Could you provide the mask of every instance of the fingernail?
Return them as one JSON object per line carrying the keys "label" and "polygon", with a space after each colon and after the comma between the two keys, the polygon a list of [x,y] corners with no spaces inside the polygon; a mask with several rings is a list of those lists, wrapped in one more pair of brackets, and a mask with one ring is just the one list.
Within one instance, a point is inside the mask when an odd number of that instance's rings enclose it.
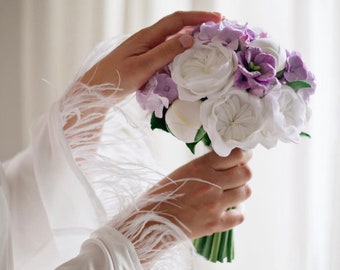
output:
{"label": "fingernail", "polygon": [[189,35],[185,35],[187,34],[183,35],[179,38],[179,41],[184,49],[190,48],[193,44],[193,37]]}

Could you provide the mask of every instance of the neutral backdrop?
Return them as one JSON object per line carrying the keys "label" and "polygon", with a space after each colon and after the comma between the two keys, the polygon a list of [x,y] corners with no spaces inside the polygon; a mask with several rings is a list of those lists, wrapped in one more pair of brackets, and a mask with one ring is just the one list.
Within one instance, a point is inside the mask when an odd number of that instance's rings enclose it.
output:
{"label": "neutral backdrop", "polygon": [[[48,108],[63,92],[82,61],[96,44],[106,38],[124,33],[132,33],[174,11],[195,9],[219,11],[229,18],[263,28],[285,48],[300,51],[307,64],[317,77],[318,89],[311,102],[312,116],[308,130],[312,137],[298,145],[281,144],[276,148],[269,151],[259,147],[255,149],[251,165],[254,174],[252,182],[253,195],[246,205],[246,221],[236,229],[236,260],[229,265],[209,264],[199,259],[196,264],[202,269],[221,269],[244,270],[248,269],[269,270],[340,270],[340,158],[340,94],[338,80],[340,57],[338,46],[340,42],[339,0],[279,0],[206,0],[174,0],[170,1],[138,0],[0,0],[0,160],[5,161],[29,144],[29,128],[34,120]],[[165,154],[161,157],[171,170],[191,157],[185,152],[165,143],[159,146]],[[184,152],[181,158],[172,158],[180,152]]]}

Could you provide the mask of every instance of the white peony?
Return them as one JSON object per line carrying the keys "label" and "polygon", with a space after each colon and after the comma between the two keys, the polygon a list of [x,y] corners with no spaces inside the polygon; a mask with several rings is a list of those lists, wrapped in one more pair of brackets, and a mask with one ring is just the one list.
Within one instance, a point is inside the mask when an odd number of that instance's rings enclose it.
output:
{"label": "white peony", "polygon": [[183,100],[196,101],[216,93],[222,90],[232,86],[233,82],[232,76],[237,68],[237,57],[234,51],[223,46],[219,43],[210,43],[206,45],[195,44],[194,47],[177,56],[170,65],[171,75],[172,78],[178,86],[179,98]]}
{"label": "white peony", "polygon": [[191,102],[177,99],[173,102],[169,108],[166,113],[165,118],[168,128],[172,134],[180,140],[184,141],[185,143],[189,143],[194,142],[196,134],[201,126],[200,115],[200,107],[202,103],[201,101]]}
{"label": "white peony", "polygon": [[215,97],[204,101],[201,107],[201,116],[203,127],[208,134],[212,143],[212,147],[217,154],[221,156],[225,156],[229,155],[232,149],[237,147],[246,150],[254,148],[259,143],[259,137],[263,124],[263,104],[261,99],[238,89],[232,88],[224,95],[220,97]]}
{"label": "white peony", "polygon": [[308,112],[306,104],[302,98],[293,90],[287,86],[282,86],[282,88],[278,90],[270,92],[269,94],[265,96],[264,101],[268,107],[267,111],[272,113],[266,116],[267,120],[266,127],[263,134],[263,140],[262,144],[268,148],[276,145],[269,142],[275,138],[277,138],[284,142],[293,142],[297,143],[300,142],[300,134],[308,121]]}
{"label": "white peony", "polygon": [[277,113],[280,112],[280,106],[278,102],[278,99],[281,93],[279,88],[277,88],[267,94],[263,97],[264,111],[264,117],[265,125],[261,133],[260,140],[262,145],[268,149],[272,148],[277,145],[281,132],[276,122],[277,121],[281,123],[285,117]]}
{"label": "white peony", "polygon": [[259,47],[263,52],[272,55],[276,60],[276,66],[275,68],[277,72],[281,71],[285,68],[286,58],[286,52],[276,43],[271,39],[269,38],[261,38],[259,39],[255,39],[255,40],[251,42],[251,45],[255,47]]}

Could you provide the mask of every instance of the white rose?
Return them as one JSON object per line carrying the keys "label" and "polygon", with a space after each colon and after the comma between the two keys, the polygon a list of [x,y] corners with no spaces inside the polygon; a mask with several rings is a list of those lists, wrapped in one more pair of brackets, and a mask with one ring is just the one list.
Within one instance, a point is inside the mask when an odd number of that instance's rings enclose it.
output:
{"label": "white rose", "polygon": [[246,150],[254,148],[259,141],[259,134],[262,128],[263,113],[263,103],[259,98],[238,89],[232,88],[225,95],[205,100],[201,106],[201,116],[203,127],[208,134],[215,152],[221,156],[225,156],[229,155],[232,149],[237,147]]}
{"label": "white rose", "polygon": [[224,89],[229,89],[225,87],[227,86],[231,87],[233,83],[232,77],[237,67],[237,58],[236,53],[232,50],[222,46],[220,43],[210,43],[206,45],[195,44],[194,47],[175,57],[170,67],[172,78],[178,86],[179,98],[183,100],[195,101],[214,94]]}
{"label": "white rose", "polygon": [[176,99],[172,104],[167,111],[165,117],[166,123],[171,133],[176,137],[182,141],[186,143],[194,142],[197,132],[201,126],[200,115],[200,107],[202,103],[201,101],[192,102]]}
{"label": "white rose", "polygon": [[[300,134],[303,130],[307,121],[308,113],[306,104],[302,98],[293,90],[289,86],[284,86],[280,89],[272,92],[265,96],[264,101],[268,107],[268,109],[271,108],[271,115],[267,116],[268,120],[266,124],[265,133],[265,137],[277,138],[284,142],[293,142],[297,143],[300,142]],[[262,144],[268,148],[273,146],[268,139],[264,139]]]}
{"label": "white rose", "polygon": [[280,112],[280,106],[278,102],[280,95],[280,90],[278,87],[263,97],[264,107],[264,113],[265,125],[261,133],[261,144],[268,149],[272,148],[276,146],[281,133],[281,129],[277,127],[279,127],[276,122],[277,121],[281,123],[283,120],[284,116],[277,113]]}
{"label": "white rose", "polygon": [[269,38],[259,38],[251,42],[251,45],[255,47],[259,47],[262,51],[273,56],[276,60],[276,67],[275,67],[277,72],[282,70],[285,68],[286,56],[286,52],[276,43],[271,39]]}

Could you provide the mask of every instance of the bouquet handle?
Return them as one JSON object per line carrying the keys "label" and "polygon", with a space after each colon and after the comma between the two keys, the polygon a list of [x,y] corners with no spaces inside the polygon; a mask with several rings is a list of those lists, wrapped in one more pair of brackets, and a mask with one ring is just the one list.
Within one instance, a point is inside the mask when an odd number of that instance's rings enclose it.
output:
{"label": "bouquet handle", "polygon": [[231,262],[234,258],[234,244],[233,229],[226,231],[222,232],[214,233],[208,236],[204,236],[193,240],[193,244],[196,249],[197,253],[204,257],[209,261],[214,262],[214,263],[218,261],[222,263],[226,260],[227,262]]}

